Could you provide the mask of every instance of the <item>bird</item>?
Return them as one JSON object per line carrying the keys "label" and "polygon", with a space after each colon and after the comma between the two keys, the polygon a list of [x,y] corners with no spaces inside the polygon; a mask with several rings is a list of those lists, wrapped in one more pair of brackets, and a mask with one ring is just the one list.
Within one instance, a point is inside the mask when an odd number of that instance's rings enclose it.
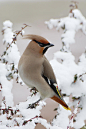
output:
{"label": "bird", "polygon": [[45,54],[48,49],[49,48],[54,46],[54,44],[51,44],[48,40],[41,36],[33,34],[26,34],[28,35],[24,35],[24,39],[29,39],[30,41],[30,43],[28,45],[20,58],[18,65],[18,68],[19,74],[24,83],[30,88],[32,88],[34,87],[39,91],[40,95],[40,99],[42,100],[48,98],[50,98],[55,101],[62,105],[65,109],[70,110],[71,110],[63,99],[63,98],[59,90],[55,75],[52,67],[45,55]]}

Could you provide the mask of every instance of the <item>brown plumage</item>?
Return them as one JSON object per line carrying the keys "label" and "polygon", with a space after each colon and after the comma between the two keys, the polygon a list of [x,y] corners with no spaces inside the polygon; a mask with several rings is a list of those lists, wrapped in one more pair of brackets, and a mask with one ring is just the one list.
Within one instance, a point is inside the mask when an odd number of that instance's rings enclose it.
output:
{"label": "brown plumage", "polygon": [[19,73],[22,79],[26,85],[32,88],[34,87],[40,92],[41,98],[41,99],[50,98],[59,103],[67,109],[69,109],[70,111],[70,109],[64,101],[59,92],[57,85],[56,79],[52,68],[49,62],[45,56],[44,55],[44,54],[50,46],[51,47],[55,45],[49,43],[46,39],[40,36],[36,35],[27,35],[25,36],[23,37],[27,39],[31,39],[31,40],[29,44],[25,50],[23,54],[20,59],[18,67]]}
{"label": "brown plumage", "polygon": [[30,39],[34,41],[35,40],[44,44],[48,44],[49,42],[44,38],[38,35],[32,35],[28,34],[30,35],[25,35],[24,38],[26,39]]}

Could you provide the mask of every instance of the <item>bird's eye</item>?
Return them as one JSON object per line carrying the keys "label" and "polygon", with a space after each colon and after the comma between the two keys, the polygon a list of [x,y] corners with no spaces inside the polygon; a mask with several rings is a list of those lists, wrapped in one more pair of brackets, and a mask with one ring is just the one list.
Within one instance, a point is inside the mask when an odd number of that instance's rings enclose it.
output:
{"label": "bird's eye", "polygon": [[37,41],[38,40],[32,40],[34,41],[41,47],[48,47],[49,45],[49,48],[51,44],[49,43],[45,44]]}
{"label": "bird's eye", "polygon": [[44,47],[44,44],[42,43],[40,43],[38,44],[42,47]]}
{"label": "bird's eye", "polygon": [[32,40],[35,41],[39,46],[43,47],[46,46],[42,43],[37,41],[38,40]]}

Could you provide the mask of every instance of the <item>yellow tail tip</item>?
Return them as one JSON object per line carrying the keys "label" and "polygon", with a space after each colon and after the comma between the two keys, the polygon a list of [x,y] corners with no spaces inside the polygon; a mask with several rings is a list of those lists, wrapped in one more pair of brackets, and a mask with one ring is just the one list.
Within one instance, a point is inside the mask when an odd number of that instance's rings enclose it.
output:
{"label": "yellow tail tip", "polygon": [[63,106],[64,109],[72,111],[71,110],[69,107],[67,108]]}

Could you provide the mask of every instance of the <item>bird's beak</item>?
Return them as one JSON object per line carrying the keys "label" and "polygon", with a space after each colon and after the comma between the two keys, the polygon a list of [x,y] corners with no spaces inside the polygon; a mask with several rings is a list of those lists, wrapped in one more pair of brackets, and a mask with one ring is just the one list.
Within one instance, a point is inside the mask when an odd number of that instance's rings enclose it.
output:
{"label": "bird's beak", "polygon": [[49,42],[49,47],[53,47],[55,45],[50,43]]}

